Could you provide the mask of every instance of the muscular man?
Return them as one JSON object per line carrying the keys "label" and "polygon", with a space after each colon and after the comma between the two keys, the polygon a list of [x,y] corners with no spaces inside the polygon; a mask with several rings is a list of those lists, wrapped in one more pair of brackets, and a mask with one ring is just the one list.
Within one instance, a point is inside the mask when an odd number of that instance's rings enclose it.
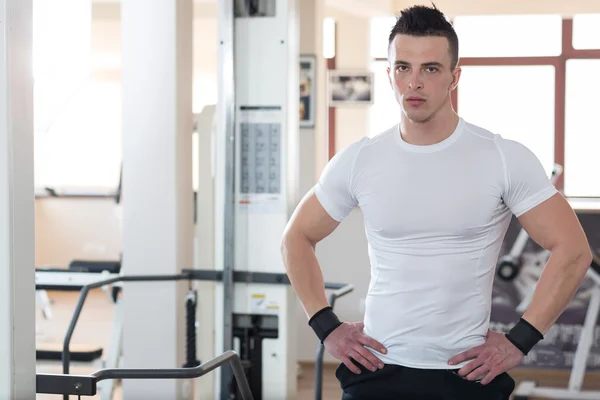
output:
{"label": "muscular man", "polygon": [[[580,284],[591,261],[591,251],[577,217],[563,196],[553,187],[537,157],[524,146],[462,119],[452,109],[450,94],[458,84],[461,71],[458,65],[458,39],[452,27],[438,9],[419,6],[403,10],[389,37],[389,80],[402,113],[398,124],[376,136],[357,141],[341,151],[329,162],[316,185],[303,199],[288,224],[282,242],[282,253],[288,274],[312,328],[330,354],[342,362],[335,373],[344,391],[343,399],[450,399],[505,400],[514,389],[515,382],[506,372],[519,364],[526,353],[545,335],[567,305]],[[364,217],[372,274],[363,322],[341,322],[327,303],[322,273],[314,251],[318,242],[330,235],[355,206],[360,208]],[[512,214],[516,216],[534,241],[552,252],[529,308],[506,336],[488,329],[495,264]],[[510,103],[498,112],[498,118],[510,118]],[[514,88],[516,96],[523,88]]]}

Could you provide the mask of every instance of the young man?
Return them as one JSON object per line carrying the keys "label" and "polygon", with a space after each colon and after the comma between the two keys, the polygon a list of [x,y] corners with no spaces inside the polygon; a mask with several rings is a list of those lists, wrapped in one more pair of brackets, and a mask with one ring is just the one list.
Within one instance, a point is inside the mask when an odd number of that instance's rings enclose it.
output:
{"label": "young man", "polygon": [[[515,382],[506,372],[519,364],[526,353],[546,334],[573,296],[591,263],[591,252],[584,233],[571,207],[550,181],[535,155],[522,145],[467,122],[453,111],[450,94],[459,83],[458,40],[452,27],[437,9],[420,6],[403,10],[389,37],[389,81],[402,112],[399,124],[373,138],[363,138],[338,153],[328,164],[319,181],[301,202],[288,224],[282,242],[282,254],[290,280],[305,310],[309,323],[329,353],[342,362],[335,373],[344,391],[343,399],[479,399],[493,400],[508,399]],[[360,207],[366,227],[372,275],[366,301],[364,322],[340,322],[327,303],[322,273],[314,252],[317,243],[333,232],[354,207]],[[503,239],[513,213],[534,241],[552,252],[530,306],[508,335],[488,330],[495,266]],[[497,118],[511,118],[507,110],[499,110]]]}

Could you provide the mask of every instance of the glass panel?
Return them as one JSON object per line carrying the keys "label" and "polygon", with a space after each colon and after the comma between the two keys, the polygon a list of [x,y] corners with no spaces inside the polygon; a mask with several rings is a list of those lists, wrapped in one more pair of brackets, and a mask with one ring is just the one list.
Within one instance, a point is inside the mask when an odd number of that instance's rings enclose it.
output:
{"label": "glass panel", "polygon": [[32,29],[33,39],[32,64],[34,79],[34,126],[35,132],[42,133],[47,131],[78,91],[85,87],[90,72],[92,23],[92,1],[70,0],[55,1],[51,0],[34,0],[33,5],[33,22]]}
{"label": "glass panel", "polygon": [[573,37],[572,44],[575,49],[600,49],[600,14],[587,14],[583,15],[575,15],[573,18]]}
{"label": "glass panel", "polygon": [[390,33],[396,22],[396,17],[392,16],[393,17],[379,17],[371,19],[370,28],[370,52],[372,58],[388,58],[388,42]]}
{"label": "glass panel", "polygon": [[46,133],[36,133],[34,144],[35,148],[35,187],[52,187],[73,189],[108,190],[117,188],[122,158],[121,95],[121,82],[90,82],[77,93],[65,106],[61,113],[55,119]]}
{"label": "glass panel", "polygon": [[600,157],[598,157],[598,149],[600,149],[600,127],[597,122],[597,118],[600,102],[597,95],[600,91],[600,77],[594,72],[600,70],[600,60],[568,60],[566,72],[566,108],[565,141],[565,195],[575,197],[600,196]]}
{"label": "glass panel", "polygon": [[554,164],[555,105],[555,68],[551,66],[465,66],[463,70],[458,88],[458,112],[467,121],[501,135],[505,138],[518,141],[533,151],[539,159],[550,176]]}
{"label": "glass panel", "polygon": [[388,63],[387,61],[376,61],[372,63],[371,69],[374,73],[374,101],[371,107],[369,115],[369,136],[372,137],[384,131],[399,122],[400,114],[400,107],[395,98],[389,82],[386,70]]}
{"label": "glass panel", "polygon": [[455,19],[454,24],[459,40],[460,57],[520,57],[543,56],[556,56],[562,53],[562,20],[560,15],[490,15],[488,16],[462,16]]}

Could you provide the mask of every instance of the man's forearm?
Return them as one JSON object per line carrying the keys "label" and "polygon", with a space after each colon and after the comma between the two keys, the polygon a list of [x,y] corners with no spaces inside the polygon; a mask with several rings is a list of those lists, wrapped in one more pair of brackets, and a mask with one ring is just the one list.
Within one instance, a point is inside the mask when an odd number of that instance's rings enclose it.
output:
{"label": "man's forearm", "polygon": [[536,287],[533,298],[523,318],[545,335],[566,308],[578,289],[591,263],[591,256],[588,249],[579,251],[574,251],[566,246],[553,250]]}
{"label": "man's forearm", "polygon": [[315,253],[314,245],[307,239],[299,235],[290,234],[284,238],[282,245],[282,253],[283,259],[288,276],[293,287],[304,308],[306,314],[308,318],[329,305],[325,292],[323,275],[317,259]]}

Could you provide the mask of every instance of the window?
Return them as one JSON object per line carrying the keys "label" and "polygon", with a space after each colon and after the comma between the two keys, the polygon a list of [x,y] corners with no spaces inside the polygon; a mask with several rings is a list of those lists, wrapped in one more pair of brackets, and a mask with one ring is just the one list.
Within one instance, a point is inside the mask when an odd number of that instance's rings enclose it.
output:
{"label": "window", "polygon": [[457,16],[453,23],[459,39],[459,49],[460,57],[511,57],[556,56],[561,54],[562,21],[560,15],[488,15],[484,16]]}
{"label": "window", "polygon": [[386,69],[388,61],[376,61],[372,63],[371,69],[374,74],[374,101],[371,107],[369,115],[369,136],[372,137],[386,130],[399,122],[400,114],[400,107],[396,100],[392,89],[390,86]]}
{"label": "window", "polygon": [[78,92],[70,98],[59,114],[54,119],[47,132],[35,134],[35,187],[74,188],[88,190],[105,190],[116,189],[119,180],[122,157],[121,111],[121,82],[90,82],[82,86]]}
{"label": "window", "polygon": [[57,2],[49,0],[34,0],[33,5],[32,54],[34,82],[34,126],[36,132],[45,132],[53,122],[56,117],[84,85],[90,72],[91,50],[91,23],[92,7],[90,1],[68,0]]}
{"label": "window", "polygon": [[554,158],[555,70],[553,66],[464,66],[458,89],[458,110],[460,115],[468,121],[510,139],[518,141],[533,151],[540,160],[549,176],[553,168]]}
{"label": "window", "polygon": [[372,58],[388,58],[388,43],[389,35],[397,19],[393,17],[382,17],[372,18],[370,24],[370,53]]}
{"label": "window", "polygon": [[572,44],[575,49],[600,49],[600,14],[587,14],[583,15],[575,15],[573,18],[573,35]]}
{"label": "window", "polygon": [[323,20],[322,46],[323,56],[325,58],[331,58],[335,57],[336,41],[336,20],[330,17],[328,17]]}
{"label": "window", "polygon": [[565,195],[573,197],[600,197],[600,159],[597,154],[600,147],[600,127],[597,122],[598,109],[600,104],[597,95],[600,91],[600,78],[595,71],[600,71],[600,60],[596,59],[585,60],[568,60],[566,72],[565,161],[566,166],[565,177]]}

